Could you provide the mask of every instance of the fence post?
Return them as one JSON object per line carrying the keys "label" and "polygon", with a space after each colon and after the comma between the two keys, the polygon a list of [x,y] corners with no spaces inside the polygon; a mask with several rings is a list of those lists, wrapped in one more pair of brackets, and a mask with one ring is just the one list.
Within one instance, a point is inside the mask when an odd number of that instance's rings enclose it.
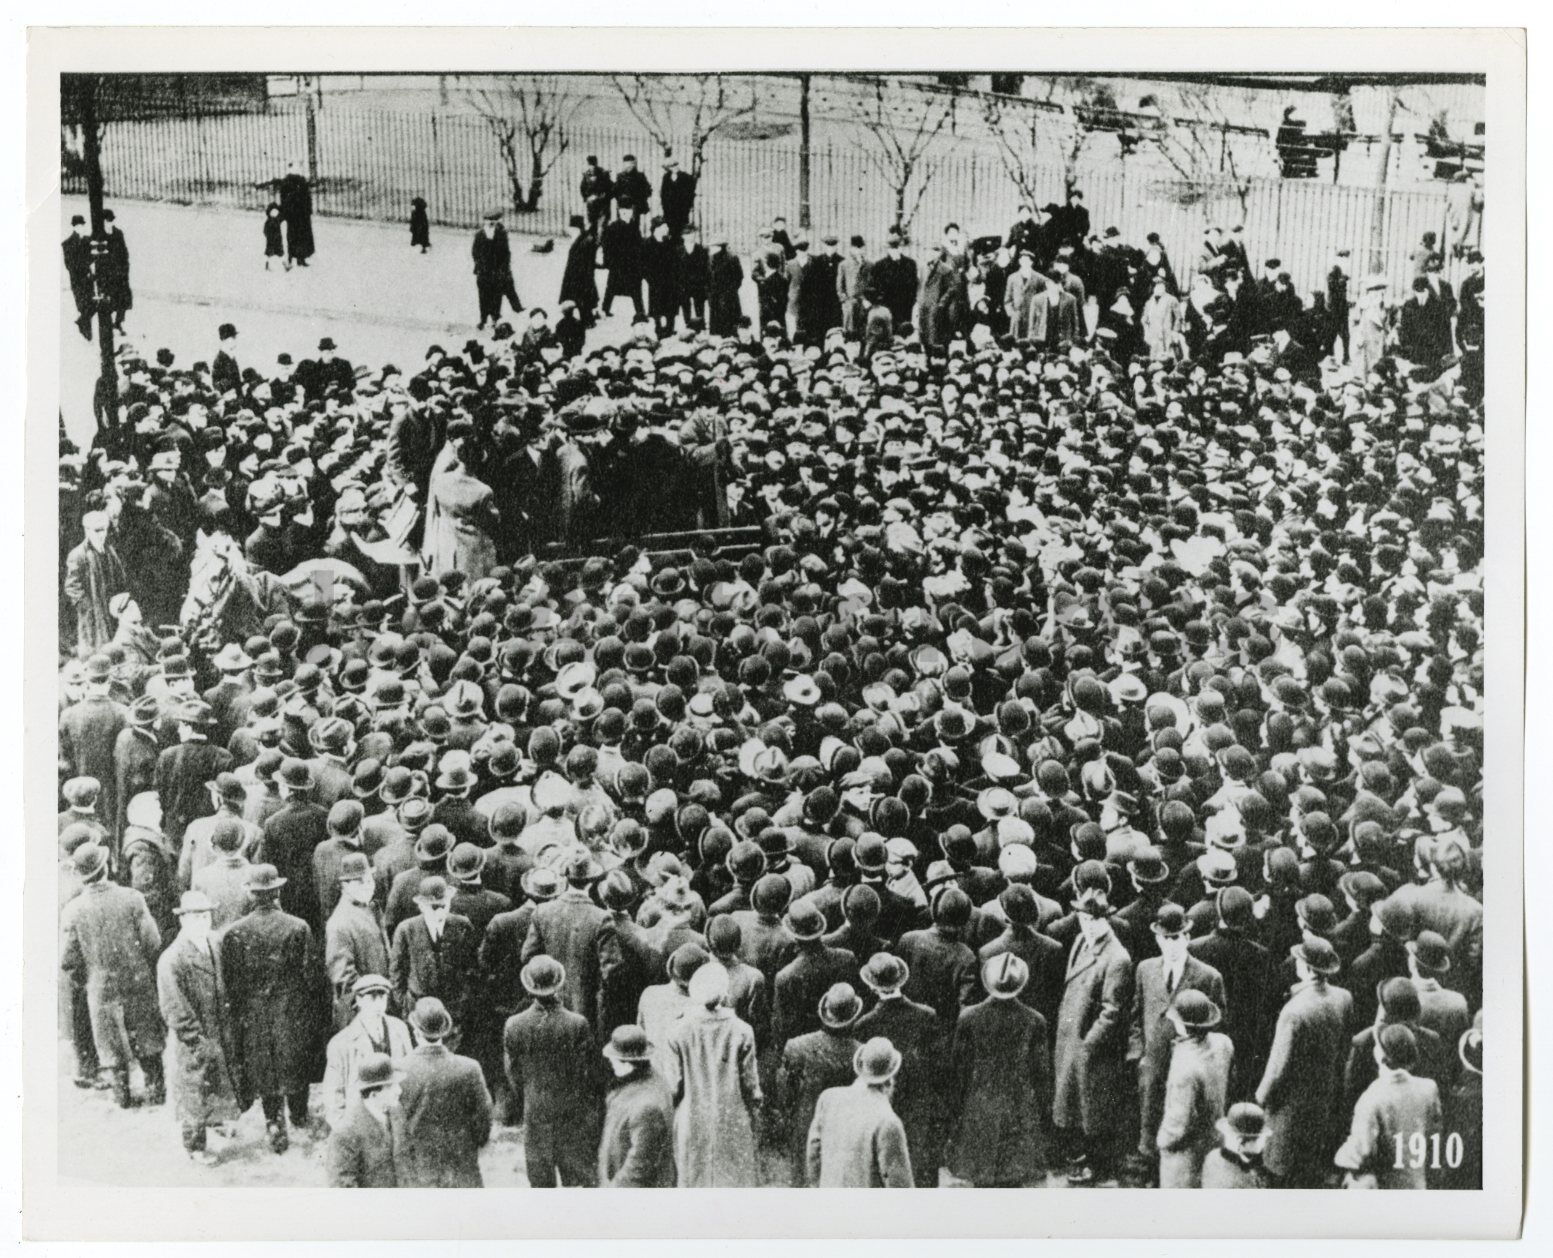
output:
{"label": "fence post", "polygon": [[313,94],[309,91],[304,91],[308,177],[310,185],[316,185],[318,178],[316,108]]}
{"label": "fence post", "polygon": [[811,74],[799,74],[800,88],[800,152],[799,191],[799,226],[806,231],[811,227],[811,139],[810,98]]}

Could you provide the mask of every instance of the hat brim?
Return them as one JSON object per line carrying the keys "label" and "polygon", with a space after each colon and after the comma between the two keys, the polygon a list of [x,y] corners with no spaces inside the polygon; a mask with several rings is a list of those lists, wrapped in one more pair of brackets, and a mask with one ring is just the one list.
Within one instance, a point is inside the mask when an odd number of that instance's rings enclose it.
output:
{"label": "hat brim", "polygon": [[261,892],[278,890],[290,881],[282,875],[275,878],[262,884],[254,883],[245,883],[245,889],[249,892]]}
{"label": "hat brim", "polygon": [[601,1051],[603,1055],[613,1060],[629,1064],[644,1063],[652,1061],[655,1050],[654,1046],[648,1041],[642,1053],[636,1054],[625,1053],[615,1048],[613,1044],[606,1044]]}

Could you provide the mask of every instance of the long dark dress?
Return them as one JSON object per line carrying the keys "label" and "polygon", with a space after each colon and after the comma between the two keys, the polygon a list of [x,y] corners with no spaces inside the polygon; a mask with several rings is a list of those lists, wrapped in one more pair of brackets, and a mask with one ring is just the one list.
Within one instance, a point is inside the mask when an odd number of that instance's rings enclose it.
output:
{"label": "long dark dress", "polygon": [[280,181],[278,198],[283,218],[287,227],[287,255],[297,262],[303,262],[315,253],[312,225],[311,191],[307,181],[302,175],[293,172],[288,174]]}
{"label": "long dark dress", "polygon": [[421,198],[415,198],[412,203],[412,209],[409,221],[412,247],[430,247],[429,220],[425,201]]}
{"label": "long dark dress", "polygon": [[742,264],[738,256],[726,249],[717,249],[710,260],[709,330],[713,336],[730,336],[735,334],[742,314],[740,293],[744,277]]}
{"label": "long dark dress", "polygon": [[569,300],[576,304],[580,318],[586,323],[591,323],[599,301],[599,296],[594,271],[596,240],[590,232],[583,232],[573,240],[569,249],[562,280],[559,298],[563,302]]}

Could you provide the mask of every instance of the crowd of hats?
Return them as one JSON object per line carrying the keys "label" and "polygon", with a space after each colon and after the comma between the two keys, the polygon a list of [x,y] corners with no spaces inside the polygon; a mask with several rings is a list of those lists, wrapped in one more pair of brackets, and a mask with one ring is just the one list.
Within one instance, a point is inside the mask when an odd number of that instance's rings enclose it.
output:
{"label": "crowd of hats", "polygon": [[[253,668],[252,773],[305,790],[310,754],[346,760],[361,798],[454,855],[448,878],[479,877],[479,860],[427,826],[430,799],[516,788],[491,819],[492,844],[564,817],[522,887],[536,899],[580,883],[611,909],[693,910],[743,886],[754,909],[781,915],[795,940],[819,938],[882,886],[951,931],[997,899],[1006,918],[1034,920],[1032,887],[1084,912],[1109,913],[1154,883],[1217,897],[1214,914],[1183,903],[1184,927],[1201,934],[1220,911],[1254,925],[1253,899],[1295,889],[1312,854],[1344,863],[1343,893],[1369,905],[1413,873],[1429,843],[1454,842],[1475,862],[1481,841],[1483,640],[1483,417],[1465,398],[1388,373],[1306,388],[1257,352],[1214,369],[1189,362],[1112,362],[1101,349],[955,344],[940,362],[904,341],[862,363],[837,333],[822,348],[708,338],[595,350],[580,362],[515,365],[506,350],[441,354],[408,382],[393,368],[363,375],[354,399],[274,415],[261,380],[244,397],[210,403],[201,426],[287,467],[308,459],[353,483],[377,475],[386,410],[399,399],[469,417],[490,441],[549,419],[584,432],[621,416],[716,412],[731,426],[735,515],[763,526],[763,546],[735,560],[703,546],[690,562],[664,563],[634,547],[575,566],[511,554],[485,578],[418,578],[402,605],[342,598],[191,663],[176,639],[138,673],[112,650],[89,661],[83,679],[122,684],[132,722],[165,730],[210,724],[210,711],[176,678]],[[201,403],[197,377],[132,362],[129,382],[188,416]],[[1307,907],[1304,961],[1326,972],[1332,899]],[[905,982],[904,963],[883,951],[863,964],[863,984],[877,991]],[[1014,957],[983,978],[991,998],[1015,995],[1026,979]],[[827,913],[794,891],[827,880],[849,893]],[[857,1069],[884,1078],[899,1064],[869,1044]],[[620,865],[644,870],[647,886],[601,877]],[[1184,1006],[1182,1020],[1206,1026],[1213,1012]],[[555,987],[557,976],[535,970],[530,991]],[[154,423],[167,412],[143,404],[132,420]],[[844,1026],[844,994],[827,1011]]]}

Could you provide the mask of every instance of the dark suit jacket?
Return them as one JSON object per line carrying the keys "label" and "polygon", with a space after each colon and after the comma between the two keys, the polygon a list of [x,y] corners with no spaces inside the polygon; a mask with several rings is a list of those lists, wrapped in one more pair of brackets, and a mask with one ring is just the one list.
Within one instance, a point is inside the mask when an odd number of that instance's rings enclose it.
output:
{"label": "dark suit jacket", "polygon": [[306,921],[316,935],[321,933],[323,919],[316,885],[313,861],[315,849],[328,838],[328,813],[318,805],[293,798],[287,801],[265,823],[254,863],[272,863],[288,882],[281,890],[281,905],[288,912]]}
{"label": "dark suit jacket", "polygon": [[788,1135],[796,1186],[804,1186],[805,1154],[808,1134],[820,1094],[829,1088],[848,1086],[855,1077],[853,1060],[860,1044],[848,1033],[823,1028],[789,1040],[784,1047],[777,1079],[777,1098]]}
{"label": "dark suit jacket", "polygon": [[441,1000],[457,1025],[463,1025],[467,1011],[466,1006],[477,971],[478,938],[468,920],[450,912],[438,942],[432,941],[426,919],[420,915],[404,920],[394,931],[390,965],[390,978],[401,1009],[409,1013],[420,997],[433,996]]}
{"label": "dark suit jacket", "polygon": [[673,1187],[677,1180],[673,1144],[674,1108],[666,1083],[649,1068],[616,1086],[608,1098],[599,1150],[599,1184],[621,1188]]}
{"label": "dark suit jacket", "polygon": [[602,1028],[600,994],[610,980],[606,977],[619,965],[619,946],[609,914],[581,893],[568,892],[536,908],[522,954],[523,963],[540,954],[549,955],[564,966],[566,979],[561,995],[564,1006],[585,1016],[603,1040],[612,1028]]}
{"label": "dark suit jacket", "polygon": [[342,1123],[330,1136],[327,1155],[329,1183],[331,1187],[392,1188],[401,1185],[399,1164],[403,1155],[403,1124],[398,1112],[390,1111],[386,1124],[381,1124],[356,1101],[352,1102]]}
{"label": "dark suit jacket", "polygon": [[224,349],[220,349],[214,359],[212,365],[212,385],[218,395],[226,392],[239,390],[242,384],[241,373],[235,358]]}
{"label": "dark suit jacket", "polygon": [[574,1141],[579,1150],[586,1149],[590,1158],[596,1151],[600,1117],[601,1054],[587,1020],[560,1005],[536,1003],[508,1020],[503,1035],[505,1069],[515,1097],[521,1099],[525,1124],[540,1125],[559,1140]]}
{"label": "dark suit jacket", "polygon": [[942,1021],[931,1008],[902,997],[882,1001],[857,1021],[851,1032],[860,1043],[877,1036],[888,1038],[903,1058],[892,1103],[900,1115],[912,1149],[925,1148],[942,1119],[943,1095],[947,1081],[942,1075],[948,1037]]}
{"label": "dark suit jacket", "polygon": [[400,1104],[407,1152],[406,1187],[483,1187],[478,1160],[480,1149],[489,1141],[492,1119],[492,1101],[479,1064],[471,1058],[458,1056],[440,1044],[419,1045],[402,1064],[405,1074]]}
{"label": "dark suit jacket", "polygon": [[1252,1069],[1259,1066],[1267,1048],[1271,1032],[1271,1016],[1277,1007],[1277,996],[1269,991],[1272,969],[1267,950],[1254,940],[1236,932],[1217,929],[1188,945],[1190,954],[1221,974],[1224,994],[1223,1017],[1220,1029],[1232,1039],[1236,1049],[1231,1081],[1253,1078]]}
{"label": "dark suit jacket", "polygon": [[895,951],[908,965],[910,974],[904,991],[908,998],[933,1008],[945,1025],[946,1032],[954,1026],[961,1008],[974,993],[978,967],[975,955],[966,943],[939,934],[935,928],[909,932],[902,936]]}
{"label": "dark suit jacket", "polygon": [[855,981],[859,963],[852,952],[819,944],[800,944],[798,954],[776,974],[773,994],[771,1048],[776,1049],[797,1037],[820,1028],[819,1005],[823,996],[833,984]]}
{"label": "dark suit jacket", "polygon": [[1047,936],[1025,927],[1007,927],[1004,932],[981,948],[978,955],[977,983],[981,996],[986,994],[980,988],[980,965],[1001,953],[1010,952],[1022,959],[1029,969],[1029,981],[1018,999],[1040,1013],[1049,1029],[1054,1026],[1065,983],[1066,953],[1062,946]]}
{"label": "dark suit jacket", "polygon": [[175,847],[181,844],[184,829],[192,819],[213,814],[216,808],[205,785],[233,766],[233,758],[229,752],[202,740],[196,740],[168,748],[158,757],[155,785],[164,813],[163,831]]}

